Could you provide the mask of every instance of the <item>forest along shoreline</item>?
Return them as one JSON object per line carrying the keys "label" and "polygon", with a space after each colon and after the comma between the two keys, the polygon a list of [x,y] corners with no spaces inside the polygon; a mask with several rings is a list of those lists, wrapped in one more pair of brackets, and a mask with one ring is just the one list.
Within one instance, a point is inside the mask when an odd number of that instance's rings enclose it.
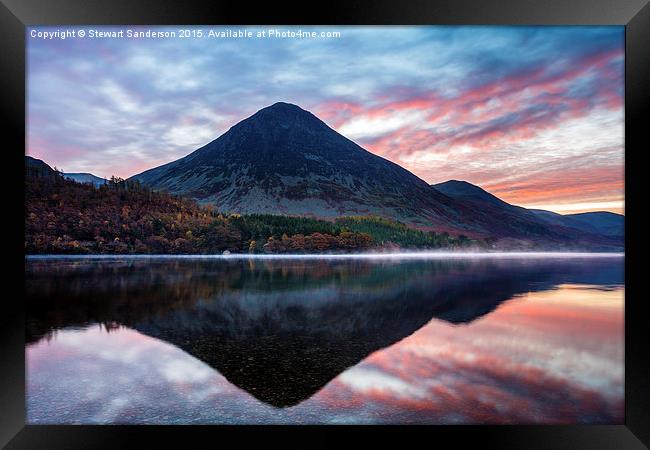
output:
{"label": "forest along shoreline", "polygon": [[345,216],[330,221],[305,217],[264,214],[223,214],[209,206],[201,206],[195,200],[156,191],[135,181],[112,178],[99,187],[66,179],[59,173],[26,173],[25,182],[25,254],[209,254],[224,253],[272,254],[355,253],[373,251],[424,250],[429,249],[468,250],[486,250],[490,248],[489,242],[485,240],[415,229],[397,221],[373,216]]}

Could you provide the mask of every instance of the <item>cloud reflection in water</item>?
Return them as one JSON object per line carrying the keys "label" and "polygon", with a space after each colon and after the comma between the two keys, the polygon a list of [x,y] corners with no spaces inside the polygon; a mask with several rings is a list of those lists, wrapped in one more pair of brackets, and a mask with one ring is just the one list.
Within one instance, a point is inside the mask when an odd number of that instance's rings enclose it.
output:
{"label": "cloud reflection in water", "polygon": [[97,325],[86,329],[60,331],[52,342],[42,341],[28,349],[29,423],[139,423],[292,422],[487,423],[621,423],[623,419],[622,289],[608,291],[562,286],[558,290],[529,294],[503,305],[495,312],[468,325],[454,325],[435,319],[411,336],[392,346],[374,353],[361,363],[343,373],[310,399],[292,408],[277,409],[257,400],[231,384],[214,369],[173,346],[126,328],[114,330],[109,335]]}

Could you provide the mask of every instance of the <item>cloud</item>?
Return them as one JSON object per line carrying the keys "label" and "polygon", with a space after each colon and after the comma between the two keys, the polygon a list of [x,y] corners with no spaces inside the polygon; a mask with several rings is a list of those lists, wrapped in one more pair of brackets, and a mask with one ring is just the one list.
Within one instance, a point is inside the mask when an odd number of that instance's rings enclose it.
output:
{"label": "cloud", "polygon": [[382,371],[372,370],[368,368],[356,367],[345,372],[338,377],[338,381],[348,385],[353,389],[365,393],[377,393],[388,392],[398,397],[415,398],[426,397],[426,391],[419,389],[397,377],[392,376]]}

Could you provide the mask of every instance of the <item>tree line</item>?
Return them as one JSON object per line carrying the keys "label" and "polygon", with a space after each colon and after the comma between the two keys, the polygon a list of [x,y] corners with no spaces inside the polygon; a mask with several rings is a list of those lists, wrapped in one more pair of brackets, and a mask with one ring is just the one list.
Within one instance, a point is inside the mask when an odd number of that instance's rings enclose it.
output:
{"label": "tree line", "polygon": [[464,236],[454,237],[444,234],[415,230],[395,221],[374,217],[346,217],[331,221],[302,217],[260,214],[222,214],[210,206],[202,206],[193,200],[161,192],[156,192],[138,182],[112,177],[106,184],[99,187],[66,179],[57,174],[53,177],[25,176],[25,252],[30,254],[212,254],[227,251],[241,253],[295,253],[350,252],[389,247],[412,248],[433,248],[464,247],[477,244]]}

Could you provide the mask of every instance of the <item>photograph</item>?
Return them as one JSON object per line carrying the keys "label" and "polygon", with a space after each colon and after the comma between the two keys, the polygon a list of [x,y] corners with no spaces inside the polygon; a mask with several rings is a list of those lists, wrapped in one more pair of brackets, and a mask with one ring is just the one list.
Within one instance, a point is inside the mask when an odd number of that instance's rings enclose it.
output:
{"label": "photograph", "polygon": [[622,425],[626,423],[625,119],[626,27],[621,25],[27,25],[25,29],[24,271],[25,283],[25,421],[27,425]]}

